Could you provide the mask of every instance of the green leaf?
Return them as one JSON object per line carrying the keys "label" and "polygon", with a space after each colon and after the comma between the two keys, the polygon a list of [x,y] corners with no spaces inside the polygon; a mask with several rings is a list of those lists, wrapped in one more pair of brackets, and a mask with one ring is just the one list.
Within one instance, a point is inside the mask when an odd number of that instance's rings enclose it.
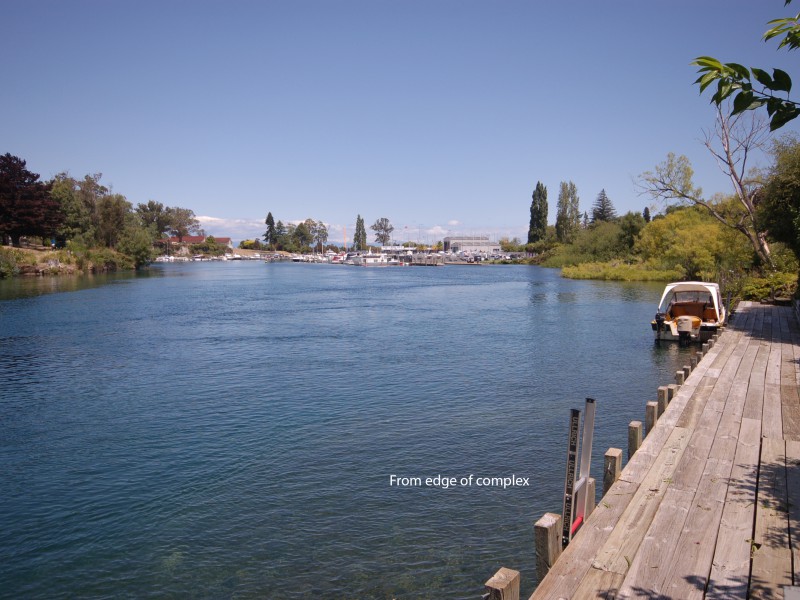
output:
{"label": "green leaf", "polygon": [[714,81],[719,78],[719,74],[715,72],[709,72],[699,78],[694,84],[700,84],[700,93],[702,94],[705,89]]}
{"label": "green leaf", "polygon": [[770,131],[775,131],[790,121],[794,119],[800,114],[800,110],[796,107],[784,104],[782,106],[773,116],[770,123]]}
{"label": "green leaf", "polygon": [[712,69],[716,70],[721,71],[723,67],[722,63],[718,60],[712,57],[705,56],[701,56],[696,58],[690,65],[698,66],[707,69]]}
{"label": "green leaf", "polygon": [[771,90],[780,91],[784,91],[788,93],[791,91],[792,82],[790,76],[785,71],[775,68],[773,71],[773,77],[774,81],[773,86],[769,86]]}
{"label": "green leaf", "polygon": [[746,110],[750,109],[754,99],[752,91],[740,91],[735,97],[733,103],[733,110],[731,114],[734,115],[745,111]]}
{"label": "green leaf", "polygon": [[773,97],[768,99],[767,104],[767,110],[770,117],[772,117],[780,108],[783,104],[782,100],[778,98]]}
{"label": "green leaf", "polygon": [[732,94],[740,86],[736,86],[728,79],[720,79],[718,86],[717,91],[712,98],[712,101],[718,105]]}
{"label": "green leaf", "polygon": [[761,69],[755,68],[750,68],[757,81],[766,87],[772,89],[773,81],[771,76],[765,71]]}
{"label": "green leaf", "polygon": [[747,68],[740,64],[736,63],[726,63],[725,66],[732,71],[741,79],[750,79],[750,72]]}

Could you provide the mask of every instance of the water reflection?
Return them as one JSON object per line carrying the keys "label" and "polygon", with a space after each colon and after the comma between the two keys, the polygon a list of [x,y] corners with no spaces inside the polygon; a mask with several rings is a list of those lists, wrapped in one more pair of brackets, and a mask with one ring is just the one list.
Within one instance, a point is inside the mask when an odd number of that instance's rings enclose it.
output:
{"label": "water reflection", "polygon": [[158,277],[164,276],[160,269],[149,269],[135,272],[127,272],[100,274],[91,274],[48,276],[29,276],[0,279],[0,301],[34,297],[47,294],[72,292],[99,287],[113,283],[139,278]]}

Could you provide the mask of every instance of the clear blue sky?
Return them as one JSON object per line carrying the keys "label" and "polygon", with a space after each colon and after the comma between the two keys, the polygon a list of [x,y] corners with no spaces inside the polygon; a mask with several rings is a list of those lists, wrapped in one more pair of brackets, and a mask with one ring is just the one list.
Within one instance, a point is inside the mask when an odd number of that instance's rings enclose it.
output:
{"label": "clear blue sky", "polygon": [[560,181],[574,181],[585,211],[604,188],[619,213],[641,210],[652,201],[636,192],[635,179],[673,152],[688,155],[707,194],[731,190],[701,143],[703,129],[714,125],[708,96],[699,96],[691,59],[704,54],[763,68],[784,67],[800,84],[797,57],[760,40],[768,20],[792,13],[780,0],[575,0],[571,2],[484,0],[347,0],[215,1],[27,0],[3,3],[0,20],[3,84],[0,94],[0,151],[20,156],[45,180],[64,170],[76,177],[102,172],[103,182],[135,204],[149,199],[194,210],[208,234],[242,239],[263,234],[266,213],[286,222],[312,218],[328,224],[331,241],[341,240],[343,225],[350,239],[358,213],[370,224],[381,216],[391,219],[397,239],[435,239],[459,233],[525,237],[532,192],[538,180],[547,185],[552,223]]}

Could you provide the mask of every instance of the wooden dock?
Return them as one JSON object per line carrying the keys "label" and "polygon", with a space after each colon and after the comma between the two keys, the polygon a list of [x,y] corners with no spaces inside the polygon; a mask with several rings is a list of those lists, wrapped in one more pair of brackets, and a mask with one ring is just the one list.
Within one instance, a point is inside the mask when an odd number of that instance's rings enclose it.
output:
{"label": "wooden dock", "polygon": [[685,381],[608,492],[536,589],[530,600],[565,598],[624,598],[637,597],[665,599],[713,598],[784,598],[784,586],[800,586],[800,329],[792,308],[741,302],[731,323]]}

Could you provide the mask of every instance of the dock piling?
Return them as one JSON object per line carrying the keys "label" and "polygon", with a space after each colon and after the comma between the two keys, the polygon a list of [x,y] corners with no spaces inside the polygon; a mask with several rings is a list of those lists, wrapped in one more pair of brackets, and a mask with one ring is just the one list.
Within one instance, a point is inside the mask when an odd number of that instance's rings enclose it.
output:
{"label": "dock piling", "polygon": [[675,384],[671,384],[667,386],[668,390],[667,398],[668,404],[671,403],[677,393],[678,389],[679,386]]}
{"label": "dock piling", "polygon": [[660,386],[658,389],[658,398],[657,403],[658,407],[657,412],[657,417],[659,417],[663,414],[666,409],[669,400],[668,395],[668,388],[665,386]]}
{"label": "dock piling", "polygon": [[487,593],[483,596],[488,600],[519,600],[520,588],[520,575],[519,571],[502,567],[495,574],[485,585]]}
{"label": "dock piling", "polygon": [[649,402],[646,404],[645,421],[645,436],[651,432],[655,426],[658,416],[658,402]]}
{"label": "dock piling", "polygon": [[541,581],[560,555],[562,551],[562,540],[561,536],[562,528],[562,516],[555,513],[546,513],[534,524],[536,563],[537,575]]}
{"label": "dock piling", "polygon": [[628,428],[628,460],[632,457],[642,444],[643,434],[642,421],[631,421]]}
{"label": "dock piling", "polygon": [[622,450],[617,448],[609,448],[605,454],[604,459],[604,466],[603,495],[605,495],[611,487],[619,478],[622,468]]}

